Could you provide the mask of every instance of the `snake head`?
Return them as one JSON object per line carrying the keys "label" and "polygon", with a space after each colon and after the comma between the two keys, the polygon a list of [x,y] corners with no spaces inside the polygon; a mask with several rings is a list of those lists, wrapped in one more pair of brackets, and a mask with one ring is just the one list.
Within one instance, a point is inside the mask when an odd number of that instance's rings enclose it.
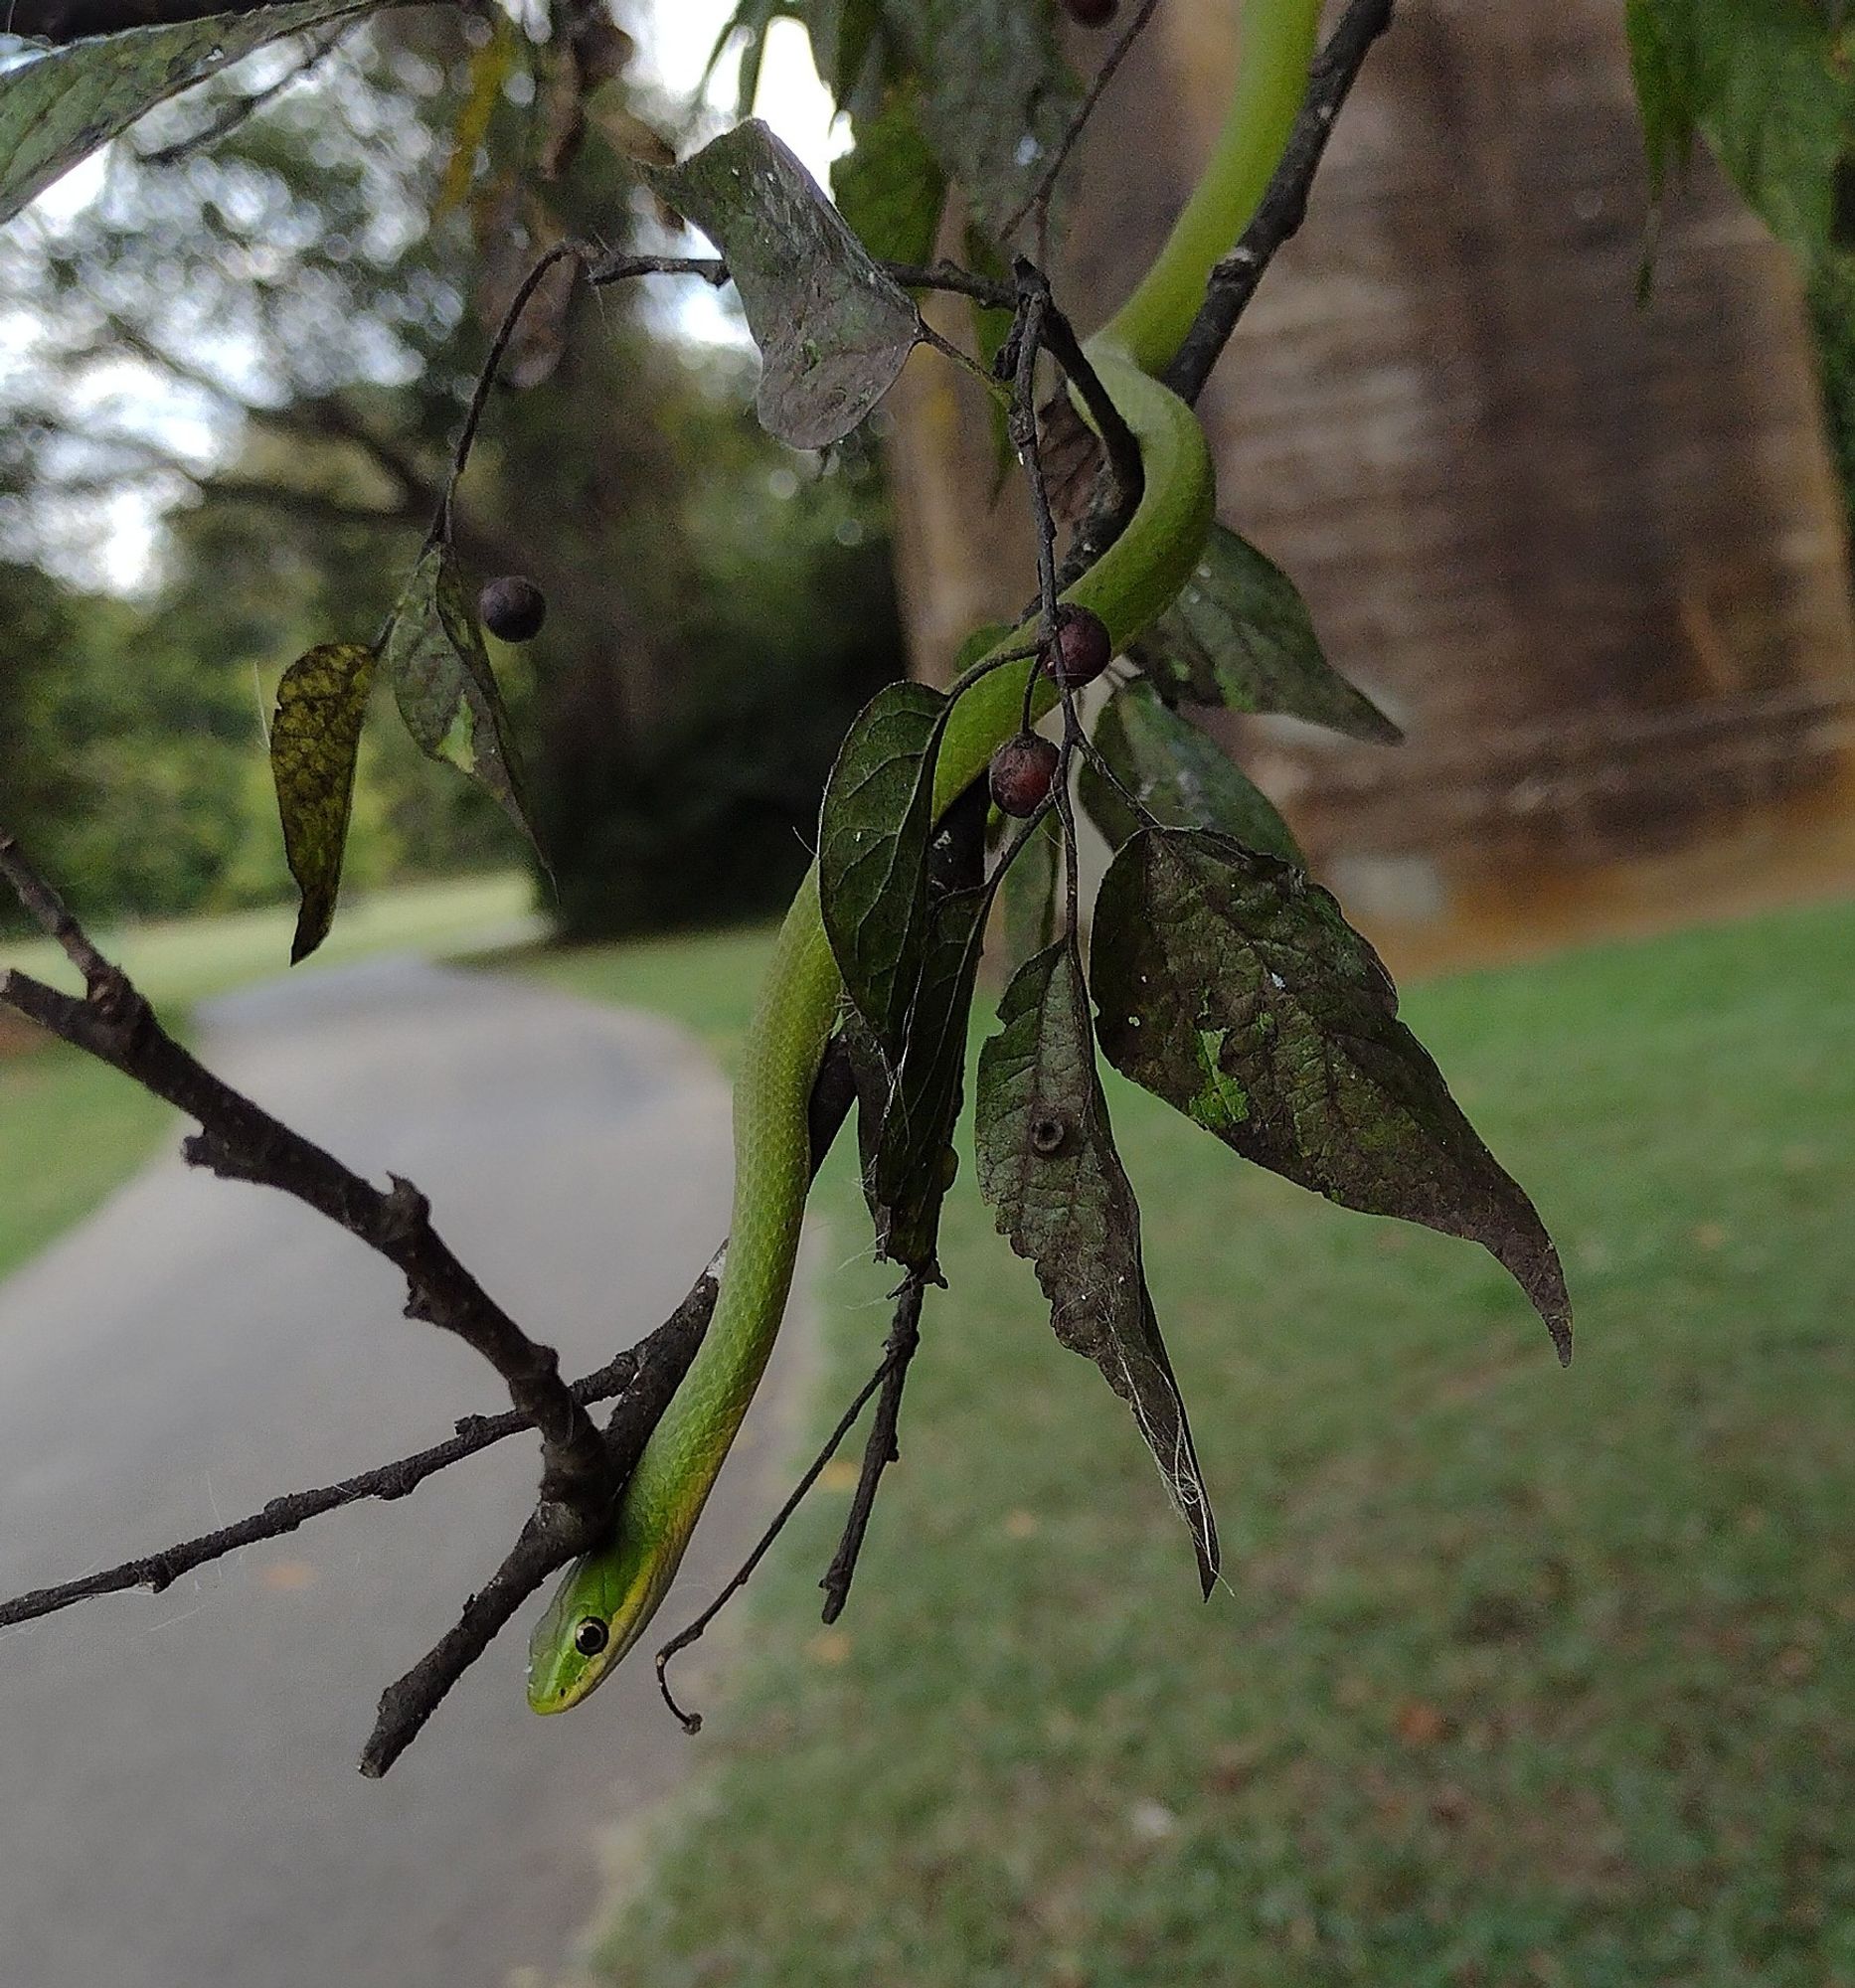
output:
{"label": "snake head", "polygon": [[652,1575],[661,1558],[622,1536],[613,1546],[573,1564],[531,1635],[526,1693],[532,1710],[543,1715],[573,1708],[596,1688],[642,1635],[661,1597],[661,1585]]}

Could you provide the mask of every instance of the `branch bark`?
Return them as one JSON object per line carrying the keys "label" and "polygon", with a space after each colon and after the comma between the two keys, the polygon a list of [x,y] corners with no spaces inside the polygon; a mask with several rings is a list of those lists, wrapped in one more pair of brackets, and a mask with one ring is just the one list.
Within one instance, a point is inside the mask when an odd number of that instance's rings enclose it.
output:
{"label": "branch bark", "polygon": [[1339,113],[1373,46],[1392,24],[1395,0],[1352,0],[1313,65],[1306,98],[1265,196],[1235,249],[1214,268],[1204,301],[1166,376],[1166,384],[1188,402],[1196,401],[1277,250],[1298,232],[1305,218],[1309,194]]}

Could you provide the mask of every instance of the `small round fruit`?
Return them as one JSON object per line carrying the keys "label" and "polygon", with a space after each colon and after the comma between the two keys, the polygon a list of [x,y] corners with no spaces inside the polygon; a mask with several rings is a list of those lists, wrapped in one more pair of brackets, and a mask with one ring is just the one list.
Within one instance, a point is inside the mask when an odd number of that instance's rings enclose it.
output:
{"label": "small round fruit", "polygon": [[1024,819],[1035,813],[1049,795],[1059,770],[1061,755],[1057,745],[1035,734],[1022,734],[1007,741],[996,749],[990,763],[988,783],[992,799],[1003,814]]}
{"label": "small round fruit", "polygon": [[1066,12],[1082,26],[1094,28],[1103,26],[1112,18],[1117,8],[1118,0],[1061,0]]}
{"label": "small round fruit", "polygon": [[479,593],[478,610],[484,626],[499,639],[508,643],[522,643],[531,640],[539,633],[546,619],[547,603],[545,594],[532,580],[520,576],[506,576],[487,582]]}
{"label": "small round fruit", "polygon": [[1064,688],[1078,689],[1096,680],[1108,666],[1113,656],[1113,645],[1105,624],[1090,610],[1075,603],[1064,603],[1057,608],[1055,643],[1045,643],[1040,652],[1043,671]]}

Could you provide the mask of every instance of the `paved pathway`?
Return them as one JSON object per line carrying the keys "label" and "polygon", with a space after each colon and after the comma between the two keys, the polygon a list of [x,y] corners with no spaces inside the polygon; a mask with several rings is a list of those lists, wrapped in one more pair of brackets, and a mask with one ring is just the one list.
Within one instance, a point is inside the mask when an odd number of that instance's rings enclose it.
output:
{"label": "paved pathway", "polygon": [[[384,1783],[364,1783],[353,1766],[380,1688],[422,1654],[511,1540],[534,1484],[534,1451],[513,1441],[391,1506],[361,1505],[187,1578],[165,1594],[109,1596],[0,1638],[0,1979],[12,1988],[495,1988],[553,1978],[596,1906],[620,1826],[700,1754],[657,1707],[648,1663],[628,1669],[574,1716],[538,1721],[522,1703],[522,1638],[511,1633],[469,1677]],[[457,1412],[504,1406],[475,1355],[401,1315],[398,1279],[368,1251],[280,1195],[209,1179],[165,1159],[0,1290],[0,1588],[9,1593],[151,1548],[442,1435]],[[653,1325],[681,1295],[727,1224],[727,1095],[715,1075],[673,1031],[534,987],[394,958],[275,984],[217,1003],[202,1016],[210,1062],[364,1172],[403,1171],[430,1194],[439,1228],[495,1293],[581,1372]],[[765,1412],[759,1438],[725,1479],[665,1619],[677,1624],[751,1540],[769,1487]]]}

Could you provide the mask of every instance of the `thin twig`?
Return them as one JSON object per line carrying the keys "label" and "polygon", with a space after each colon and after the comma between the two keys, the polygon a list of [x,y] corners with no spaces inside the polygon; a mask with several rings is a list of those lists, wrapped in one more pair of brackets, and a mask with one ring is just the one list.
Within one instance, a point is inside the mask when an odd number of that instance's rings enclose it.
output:
{"label": "thin twig", "polygon": [[882,1477],[887,1465],[900,1459],[897,1437],[900,1408],[910,1366],[920,1342],[920,1321],[925,1292],[925,1277],[912,1273],[897,1294],[897,1306],[881,1369],[882,1390],[852,1503],[837,1551],[820,1584],[826,1595],[821,1618],[826,1625],[836,1622],[847,1600]]}
{"label": "thin twig", "polygon": [[1340,111],[1373,45],[1391,25],[1395,0],[1352,0],[1313,66],[1307,95],[1265,196],[1235,249],[1214,268],[1203,303],[1166,375],[1166,384],[1187,401],[1195,402],[1275,253],[1297,232],[1305,218],[1309,193]]}
{"label": "thin twig", "polygon": [[1049,208],[1056,183],[1107,86],[1156,10],[1159,0],[1143,0],[1141,7],[1114,44],[1096,75],[1062,138],[1052,160],[1032,192],[998,231],[998,241],[1006,246],[1026,218],[1034,212],[1038,217],[1038,252],[1041,260],[1046,254]]}
{"label": "thin twig", "polygon": [[[44,1617],[85,1599],[140,1587],[158,1593],[189,1572],[254,1544],[286,1536],[319,1516],[365,1500],[393,1501],[406,1497],[428,1478],[516,1434],[532,1430],[533,1422],[513,1409],[494,1416],[468,1415],[457,1422],[453,1436],[400,1459],[328,1485],[271,1499],[261,1510],[212,1532],[70,1581],[0,1601],[0,1629]],[[571,1385],[573,1398],[585,1407],[626,1393],[644,1359],[669,1363],[680,1375],[699,1344],[714,1305],[721,1258],[720,1250],[675,1311],[643,1341]]]}
{"label": "thin twig", "polygon": [[987,393],[1002,404],[1005,399],[1005,391],[988,368],[940,333],[923,317],[918,322],[921,341],[955,363],[974,378]]}
{"label": "thin twig", "polygon": [[598,286],[650,274],[693,274],[717,288],[730,281],[726,263],[717,257],[620,254],[588,264],[587,282]]}
{"label": "thin twig", "polygon": [[667,1683],[667,1665],[672,1657],[698,1640],[728,1601],[744,1587],[831,1458],[873,1395],[884,1383],[890,1370],[888,1354],[854,1399],[817,1454],[740,1569],[714,1599],[690,1624],[659,1649],[655,1660],[659,1689],[666,1705],[688,1735],[695,1736],[702,1729],[702,1715],[686,1711],[674,1697]]}
{"label": "thin twig", "polygon": [[1134,815],[1141,826],[1150,829],[1163,830],[1166,826],[1118,776],[1093,741],[1085,735],[1080,735],[1076,743],[1083,756]]}
{"label": "thin twig", "polygon": [[[609,1526],[610,1512],[588,1518],[543,1505],[532,1513],[511,1551],[483,1587],[467,1599],[458,1621],[410,1671],[381,1694],[375,1727],[361,1754],[360,1769],[369,1779],[382,1777],[414,1740],[450,1689],[477,1660],[523,1602],[568,1562],[599,1545]],[[673,1398],[701,1335],[697,1332],[680,1358],[659,1358],[654,1348],[659,1334],[639,1348],[632,1385],[620,1399],[604,1435],[614,1481],[622,1484],[634,1470],[648,1438]]]}
{"label": "thin twig", "polygon": [[965,295],[990,308],[1009,309],[1014,305],[1016,290],[1011,280],[981,274],[942,258],[930,264],[923,265],[885,262],[883,266],[892,279],[905,288],[919,288]]}
{"label": "thin twig", "polygon": [[234,100],[199,130],[172,143],[138,154],[138,163],[154,167],[166,167],[225,138],[285,89],[312,73],[333,51],[354,23],[352,19],[339,25],[334,32],[316,42],[302,59],[267,85]]}
{"label": "thin twig", "polygon": [[454,448],[451,464],[427,537],[427,547],[450,540],[454,495],[469,458],[480,421],[503,358],[531,298],[552,268],[562,260],[573,259],[585,265],[592,252],[588,244],[567,240],[548,248],[528,271],[507,308],[478,375],[467,412]]}
{"label": "thin twig", "polygon": [[[942,259],[928,265],[883,262],[880,266],[900,287],[940,291],[969,296],[990,307],[1010,308],[1016,293],[1010,281],[990,277]],[[725,259],[709,256],[617,254],[588,265],[587,280],[596,286],[650,274],[682,274],[696,276],[718,288],[731,280]]]}

